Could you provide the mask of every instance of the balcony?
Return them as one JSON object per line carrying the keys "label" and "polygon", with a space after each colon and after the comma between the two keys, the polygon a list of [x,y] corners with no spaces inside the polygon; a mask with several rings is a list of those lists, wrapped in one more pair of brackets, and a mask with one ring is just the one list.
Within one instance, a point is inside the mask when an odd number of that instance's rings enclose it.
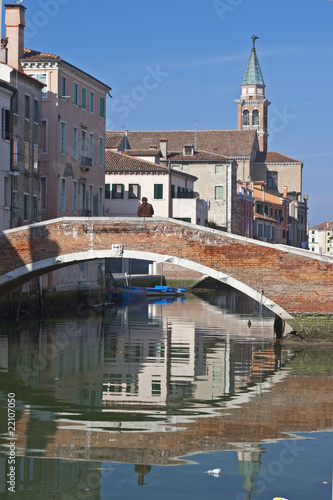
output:
{"label": "balcony", "polygon": [[178,191],[174,193],[172,193],[172,198],[193,199],[201,197],[200,196],[198,192],[188,191]]}
{"label": "balcony", "polygon": [[80,167],[82,170],[89,171],[92,166],[92,159],[88,157],[84,156],[82,156],[81,159],[81,167]]}

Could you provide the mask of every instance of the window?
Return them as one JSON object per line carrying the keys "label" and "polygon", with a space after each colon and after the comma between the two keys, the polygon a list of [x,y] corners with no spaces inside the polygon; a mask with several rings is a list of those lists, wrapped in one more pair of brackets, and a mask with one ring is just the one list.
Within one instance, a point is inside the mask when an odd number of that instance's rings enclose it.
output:
{"label": "window", "polygon": [[86,191],[86,187],[84,183],[82,183],[80,187],[80,191],[81,205],[81,216],[85,216],[85,201]]}
{"label": "window", "polygon": [[98,189],[98,216],[102,216],[103,214],[103,189],[104,188],[100,187]]}
{"label": "window", "polygon": [[100,97],[100,103],[99,116],[103,118],[105,117],[105,101],[104,97]]}
{"label": "window", "polygon": [[66,124],[63,122],[61,122],[60,129],[61,127],[60,136],[60,153],[64,155],[66,154]]}
{"label": "window", "polygon": [[157,375],[156,375],[152,378],[151,387],[151,392],[152,396],[160,396],[161,394],[161,377]]}
{"label": "window", "polygon": [[189,171],[189,164],[183,164],[183,166],[182,170],[186,172]]}
{"label": "window", "polygon": [[61,77],[61,85],[60,94],[62,99],[64,99],[67,95],[66,89],[67,87],[67,81],[66,77],[62,76]]}
{"label": "window", "polygon": [[90,113],[94,113],[94,93],[92,92],[90,92],[89,97],[89,109]]}
{"label": "window", "polygon": [[84,158],[86,157],[86,132],[83,130],[81,130],[81,157]]}
{"label": "window", "polygon": [[154,199],[163,199],[163,184],[154,184]]}
{"label": "window", "polygon": [[110,184],[105,184],[105,199],[109,199],[111,198],[110,193]]}
{"label": "window", "polygon": [[263,213],[263,208],[262,204],[258,203],[256,206],[256,211],[257,213],[262,215]]}
{"label": "window", "polygon": [[30,163],[29,159],[30,155],[30,150],[29,143],[25,142],[24,145],[24,167],[27,169],[29,169]]}
{"label": "window", "polygon": [[244,110],[243,113],[243,127],[248,127],[249,125],[249,112],[248,110]]}
{"label": "window", "polygon": [[12,159],[13,163],[13,166],[16,166],[18,161],[18,141],[19,140],[15,139],[13,141],[13,149],[12,153],[13,155]]}
{"label": "window", "polygon": [[223,165],[215,165],[215,172],[216,174],[221,173],[223,173]]}
{"label": "window", "polygon": [[73,127],[73,158],[77,159],[78,157],[78,129],[77,127]]}
{"label": "window", "polygon": [[269,214],[269,209],[268,205],[265,204],[264,207],[264,213],[267,217]]}
{"label": "window", "polygon": [[173,164],[172,169],[176,170],[180,170],[180,165],[174,165]]}
{"label": "window", "polygon": [[78,181],[73,181],[73,212],[77,212],[77,206],[78,188]]}
{"label": "window", "polygon": [[40,183],[41,202],[41,206],[42,210],[45,210],[47,207],[47,179],[46,177],[42,177]]}
{"label": "window", "polygon": [[91,132],[91,134],[89,134],[89,158],[93,161],[90,163],[93,163],[94,157],[94,136]]}
{"label": "window", "polygon": [[4,177],[4,185],[3,183],[4,189],[4,205],[5,207],[9,207],[10,205],[10,186],[9,177],[5,176]]}
{"label": "window", "polygon": [[278,173],[274,171],[271,171],[267,172],[267,188],[270,189],[277,189],[278,181]]}
{"label": "window", "polygon": [[82,109],[86,110],[86,109],[87,101],[86,103],[87,92],[85,87],[82,87],[81,92],[81,103]]}
{"label": "window", "polygon": [[104,151],[103,142],[103,138],[99,138],[99,165],[102,166],[104,165]]}
{"label": "window", "polygon": [[33,161],[33,166],[35,171],[39,170],[38,169],[39,163],[39,150],[38,145],[34,145],[33,148],[33,156],[34,154]]}
{"label": "window", "polygon": [[32,202],[32,214],[33,222],[36,222],[38,219],[38,199],[36,195],[33,195]]}
{"label": "window", "polygon": [[29,73],[29,77],[30,76],[34,78],[40,82],[44,84],[44,86],[42,89],[42,98],[46,98],[48,97],[47,78],[47,74],[45,73],[37,73],[33,74]]}
{"label": "window", "polygon": [[30,118],[30,97],[29,95],[25,95],[25,119],[29,120]]}
{"label": "window", "polygon": [[122,184],[112,184],[112,199],[123,199],[124,187],[124,185]]}
{"label": "window", "polygon": [[65,179],[61,178],[60,181],[60,210],[64,211],[66,208],[66,183]]}
{"label": "window", "polygon": [[252,115],[252,123],[253,127],[257,128],[259,125],[259,111],[257,110],[253,110]]}
{"label": "window", "polygon": [[129,184],[129,188],[128,195],[129,199],[139,199],[140,197],[140,185],[136,184]]}
{"label": "window", "polygon": [[93,213],[93,185],[89,185],[88,190],[88,214],[90,217]]}
{"label": "window", "polygon": [[29,201],[29,195],[26,193],[24,193],[24,204],[23,217],[26,222],[28,219]]}
{"label": "window", "polygon": [[13,131],[13,126],[12,113],[9,109],[3,108],[2,109],[2,138],[6,140],[10,140],[12,139]]}
{"label": "window", "polygon": [[13,113],[17,115],[18,113],[18,93],[19,92],[15,91],[12,100],[12,109]]}
{"label": "window", "polygon": [[77,106],[78,104],[78,84],[75,82],[74,81],[73,88],[73,104]]}
{"label": "window", "polygon": [[34,99],[33,102],[33,117],[34,123],[38,123],[39,121],[39,104],[37,99]]}
{"label": "window", "polygon": [[47,153],[48,151],[48,124],[47,120],[43,120],[42,123],[42,151],[43,153]]}
{"label": "window", "polygon": [[215,200],[223,200],[223,186],[219,185],[215,186]]}
{"label": "window", "polygon": [[18,199],[18,195],[17,191],[13,191],[12,194],[12,215],[15,219],[17,217],[17,213]]}

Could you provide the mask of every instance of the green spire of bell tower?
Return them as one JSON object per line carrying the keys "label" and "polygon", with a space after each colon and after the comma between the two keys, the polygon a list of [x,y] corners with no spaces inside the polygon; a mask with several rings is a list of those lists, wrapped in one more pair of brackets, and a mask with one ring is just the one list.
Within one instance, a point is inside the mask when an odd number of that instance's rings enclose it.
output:
{"label": "green spire of bell tower", "polygon": [[253,46],[252,51],[250,57],[246,70],[242,83],[242,85],[254,84],[259,85],[265,85],[264,82],[259,63],[256,53],[255,46],[255,42],[259,37],[252,35]]}

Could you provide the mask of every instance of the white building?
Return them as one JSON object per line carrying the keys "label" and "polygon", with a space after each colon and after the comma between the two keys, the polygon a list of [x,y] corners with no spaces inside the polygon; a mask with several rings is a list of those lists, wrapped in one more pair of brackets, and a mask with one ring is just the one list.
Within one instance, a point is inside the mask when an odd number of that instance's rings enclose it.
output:
{"label": "white building", "polygon": [[[129,154],[107,149],[106,154],[105,199],[105,215],[115,217],[125,217],[136,216],[138,207],[143,196],[148,197],[148,202],[153,204],[154,216],[169,217],[201,225],[206,225],[208,220],[208,205],[204,200],[200,199],[198,194],[194,192],[194,184],[197,178],[185,172],[173,170],[165,166],[142,159]],[[148,152],[145,156],[143,151],[139,151],[140,156],[148,157]],[[158,154],[153,157],[158,161]]]}
{"label": "white building", "polygon": [[317,252],[317,253],[333,255],[333,221],[327,221],[315,226],[314,226],[309,229],[309,240],[308,244],[310,251]]}

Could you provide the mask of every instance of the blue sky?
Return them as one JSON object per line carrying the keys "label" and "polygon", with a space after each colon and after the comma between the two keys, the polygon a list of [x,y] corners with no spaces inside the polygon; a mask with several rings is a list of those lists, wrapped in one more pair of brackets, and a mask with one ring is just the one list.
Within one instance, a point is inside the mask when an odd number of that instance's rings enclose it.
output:
{"label": "blue sky", "polygon": [[266,87],[266,97],[271,103],[269,110],[269,123],[270,133],[268,148],[304,162],[303,179],[303,192],[309,195],[309,221],[311,226],[333,218],[333,204],[331,200],[333,153],[331,117],[331,100],[333,69],[333,38],[332,34],[333,0],[128,0],[124,2],[109,0],[90,2],[83,0],[23,0],[26,10],[26,47],[56,54],[111,86],[113,99],[107,101],[107,129],[150,130],[237,129],[237,106],[234,100],[240,98],[240,87],[251,51],[253,34],[257,35],[256,49]]}

